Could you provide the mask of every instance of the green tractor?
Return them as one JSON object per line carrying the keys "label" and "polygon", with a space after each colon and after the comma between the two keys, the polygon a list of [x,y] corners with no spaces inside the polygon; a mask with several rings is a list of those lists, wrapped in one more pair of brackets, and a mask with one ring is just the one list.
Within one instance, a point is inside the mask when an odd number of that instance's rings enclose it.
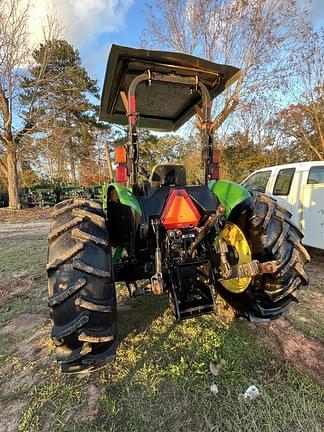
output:
{"label": "green tractor", "polygon": [[[117,149],[115,182],[103,185],[101,201],[81,198],[69,199],[57,204],[53,213],[49,237],[48,274],[49,304],[53,326],[52,338],[56,348],[56,356],[64,373],[83,373],[96,370],[115,358],[117,344],[117,311],[115,281],[125,281],[132,294],[138,280],[149,279],[148,289],[152,294],[167,295],[177,321],[215,312],[215,297],[219,295],[235,310],[236,314],[254,322],[267,322],[281,316],[293,301],[297,301],[300,288],[308,282],[304,267],[310,256],[301,244],[301,233],[291,220],[291,214],[270,197],[258,192],[249,191],[234,182],[219,179],[219,154],[213,143],[213,123],[211,119],[211,101],[239,77],[239,69],[231,66],[215,64],[192,56],[176,53],[134,49],[113,45],[109,57],[101,104],[101,120],[128,126],[128,145]],[[140,183],[141,160],[138,149],[138,127],[162,131],[175,131],[195,114],[199,120],[201,141],[203,178],[200,185],[187,184],[185,166],[178,164],[160,164],[155,166],[148,180]]]}

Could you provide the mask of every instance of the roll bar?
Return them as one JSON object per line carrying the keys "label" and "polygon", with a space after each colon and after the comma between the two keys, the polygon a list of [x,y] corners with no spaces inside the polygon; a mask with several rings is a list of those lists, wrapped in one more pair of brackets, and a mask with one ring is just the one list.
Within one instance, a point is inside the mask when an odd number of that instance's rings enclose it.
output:
{"label": "roll bar", "polygon": [[125,107],[128,118],[128,123],[129,127],[128,134],[128,159],[127,166],[129,174],[129,186],[133,186],[137,183],[138,169],[138,156],[137,133],[136,126],[137,120],[140,115],[136,110],[136,89],[139,84],[147,80],[150,86],[153,81],[158,81],[185,84],[200,92],[202,101],[202,110],[198,106],[196,110],[201,131],[202,153],[202,160],[204,171],[204,182],[206,185],[209,179],[215,179],[215,172],[218,172],[218,163],[213,162],[213,140],[212,131],[211,108],[211,98],[207,87],[199,80],[198,76],[182,76],[151,72],[148,68],[148,70],[134,78],[129,87],[127,98],[125,93],[121,92],[121,98]]}

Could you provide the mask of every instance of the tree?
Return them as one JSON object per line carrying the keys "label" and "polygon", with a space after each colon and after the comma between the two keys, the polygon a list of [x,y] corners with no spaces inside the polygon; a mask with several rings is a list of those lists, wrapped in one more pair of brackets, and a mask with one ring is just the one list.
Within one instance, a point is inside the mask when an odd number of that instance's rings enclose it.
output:
{"label": "tree", "polygon": [[173,162],[175,163],[179,161],[183,155],[186,144],[186,140],[174,134],[166,134],[160,137],[144,130],[140,135],[139,139],[140,145],[139,152],[140,150],[140,164],[147,172],[151,172],[155,164]]}
{"label": "tree", "polygon": [[190,54],[201,56],[215,62],[235,65],[242,69],[242,73],[238,81],[217,100],[217,114],[215,120],[215,130],[221,127],[230,114],[236,109],[244,110],[245,104],[270,95],[269,90],[276,90],[282,87],[292,75],[296,69],[297,64],[294,56],[289,54],[295,51],[300,41],[309,30],[306,11],[299,9],[295,0],[257,0],[251,1],[241,0],[157,0],[157,7],[158,12],[154,14],[152,6],[147,7],[148,22],[144,37],[145,43]]}
{"label": "tree", "polygon": [[310,33],[308,37],[305,49],[299,54],[300,66],[297,74],[292,81],[288,89],[290,97],[294,102],[287,107],[278,112],[273,122],[273,126],[290,142],[299,149],[300,156],[307,160],[315,159],[320,160],[324,160],[324,29]]}
{"label": "tree", "polygon": [[285,152],[280,148],[280,161],[278,157],[278,149],[273,150],[273,145],[269,138],[265,138],[262,142],[257,141],[255,142],[249,134],[238,131],[227,137],[226,143],[222,149],[223,169],[223,177],[228,178],[239,183],[243,180],[252,172],[260,168],[286,162],[285,157]]}
{"label": "tree", "polygon": [[[144,177],[149,175],[156,164],[163,163],[181,163],[187,154],[188,140],[175,134],[165,134],[161,137],[146,130],[140,130],[138,139],[139,145],[139,174],[144,176]],[[126,129],[117,132],[112,142],[110,148],[112,150],[117,146],[127,145],[127,141],[128,141]],[[112,162],[114,159],[114,155],[111,155]]]}
{"label": "tree", "polygon": [[28,5],[24,7],[20,0],[3,0],[0,11],[0,142],[1,146],[0,157],[0,169],[7,180],[9,197],[9,206],[15,208],[19,207],[18,184],[17,155],[17,150],[25,132],[30,127],[26,123],[19,131],[15,133],[13,126],[14,109],[16,101],[16,92],[19,87],[21,78],[21,67],[28,61],[29,51],[27,44],[28,37],[27,32],[28,10]]}
{"label": "tree", "polygon": [[273,124],[277,129],[297,152],[299,160],[324,160],[324,105],[318,101],[307,105],[300,104],[292,105],[278,112]]}
{"label": "tree", "polygon": [[[83,163],[82,159],[92,157],[96,133],[100,130],[108,131],[110,129],[97,122],[96,118],[98,107],[90,99],[96,102],[99,96],[96,81],[91,79],[83,66],[78,52],[74,47],[64,40],[49,40],[39,46],[33,53],[34,64],[30,71],[30,75],[24,79],[22,86],[24,91],[21,97],[22,103],[28,106],[33,99],[33,108],[37,113],[37,118],[35,122],[35,145],[42,149],[43,156],[49,158],[52,169],[52,176],[62,178],[76,184],[79,170],[81,165],[85,167],[90,164]],[[38,79],[41,69],[42,71],[42,81]]]}
{"label": "tree", "polygon": [[25,188],[29,188],[40,184],[40,179],[33,169],[22,169],[20,175],[20,187]]}
{"label": "tree", "polygon": [[[108,141],[107,130],[103,129],[97,130],[95,132],[90,130],[85,126],[80,130],[82,137],[82,141],[86,142],[89,139],[89,145],[83,145],[84,152],[81,156],[80,161],[80,184],[84,186],[100,184],[102,183],[111,181],[107,164],[106,155],[106,144]],[[109,129],[109,143],[112,134]]]}
{"label": "tree", "polygon": [[[2,0],[0,12],[0,170],[5,177],[8,185],[9,201],[9,206],[13,208],[19,208],[18,181],[18,154],[26,139],[29,140],[29,135],[33,130],[37,113],[33,106],[33,100],[31,100],[29,106],[25,106],[25,111],[23,119],[20,111],[19,94],[21,83],[25,75],[30,58],[31,50],[29,43],[28,21],[29,17],[29,2],[24,0]],[[47,25],[43,33],[45,39],[50,39],[60,33],[60,27],[54,14],[47,17]],[[43,68],[40,68],[39,80],[41,80]]]}

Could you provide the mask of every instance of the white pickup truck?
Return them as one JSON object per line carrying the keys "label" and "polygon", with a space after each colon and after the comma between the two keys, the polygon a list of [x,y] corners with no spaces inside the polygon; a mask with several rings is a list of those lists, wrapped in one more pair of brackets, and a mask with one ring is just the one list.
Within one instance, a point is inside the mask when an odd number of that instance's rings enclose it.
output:
{"label": "white pickup truck", "polygon": [[253,173],[242,182],[242,185],[247,188],[257,190],[265,193],[273,197],[290,211],[294,222],[300,229],[304,235],[303,241],[304,245],[324,250],[324,162],[316,161],[305,162],[274,166],[258,170]]}

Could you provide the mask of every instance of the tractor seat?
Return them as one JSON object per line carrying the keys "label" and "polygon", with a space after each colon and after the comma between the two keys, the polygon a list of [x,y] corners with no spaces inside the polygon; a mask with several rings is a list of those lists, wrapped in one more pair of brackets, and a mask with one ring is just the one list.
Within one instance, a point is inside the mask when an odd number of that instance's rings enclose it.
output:
{"label": "tractor seat", "polygon": [[163,163],[161,164],[155,165],[152,171],[150,178],[150,183],[152,188],[156,188],[162,186],[186,186],[186,173],[185,166],[181,164],[173,164]]}

